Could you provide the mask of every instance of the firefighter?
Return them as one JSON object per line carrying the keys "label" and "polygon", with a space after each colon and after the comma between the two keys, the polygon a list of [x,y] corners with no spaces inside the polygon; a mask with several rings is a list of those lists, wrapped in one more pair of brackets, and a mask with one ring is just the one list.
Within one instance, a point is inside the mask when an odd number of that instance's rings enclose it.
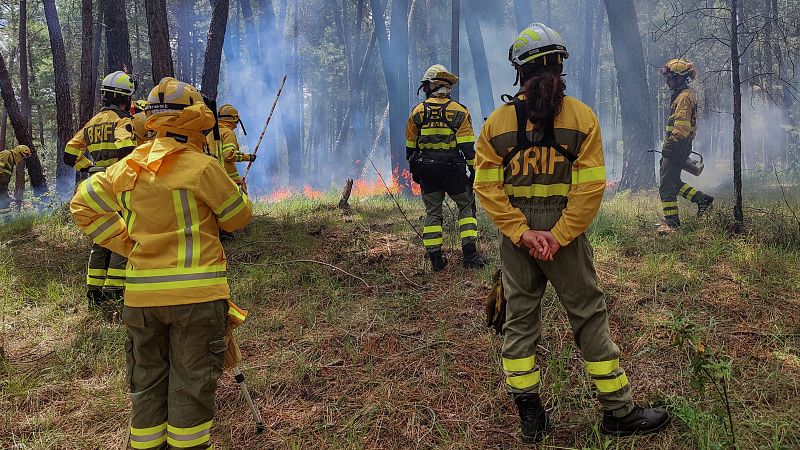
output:
{"label": "firefighter", "polygon": [[415,106],[407,120],[406,131],[406,155],[414,181],[420,184],[426,209],[426,215],[423,231],[423,243],[431,262],[433,271],[443,270],[448,262],[442,250],[443,239],[442,234],[443,205],[447,194],[456,203],[458,210],[458,223],[463,255],[463,266],[470,268],[479,268],[488,264],[478,251],[476,245],[478,226],[474,208],[474,196],[471,187],[474,176],[474,133],[468,108],[450,98],[451,89],[458,81],[458,77],[450,72],[442,65],[432,65],[424,74],[419,89],[425,92],[426,100]]}
{"label": "firefighter", "polygon": [[475,190],[484,209],[503,235],[500,250],[503,286],[507,303],[501,359],[508,393],[512,395],[520,416],[522,437],[525,442],[534,442],[545,435],[548,419],[539,395],[540,371],[535,359],[535,351],[541,336],[541,300],[549,280],[569,316],[577,347],[581,350],[585,368],[591,377],[604,410],[600,426],[605,433],[620,435],[654,432],[669,422],[664,409],[643,409],[632,402],[629,382],[619,362],[620,350],[610,337],[605,298],[597,282],[592,248],[584,233],[598,212],[605,187],[605,173],[600,126],[592,110],[575,98],[566,96],[562,68],[568,53],[560,34],[541,23],[533,23],[520,33],[508,54],[523,88],[506,104],[495,110],[485,122],[477,144]]}
{"label": "firefighter", "polygon": [[145,123],[147,118],[145,110],[147,105],[147,100],[137,100],[131,105],[132,122],[136,146],[140,146],[153,138],[153,133],[145,128]]}
{"label": "firefighter", "polygon": [[[103,104],[101,111],[89,120],[66,145],[64,151],[64,163],[81,172],[99,172],[115,163],[129,154],[135,147],[133,126],[130,113],[131,97],[135,90],[135,81],[124,71],[117,71],[106,76],[102,81],[100,90]],[[105,308],[120,304],[125,282],[126,255],[113,252],[97,244],[93,244],[89,256],[86,293],[90,308]],[[86,157],[87,151],[91,159]]]}
{"label": "firefighter", "polygon": [[662,149],[662,158],[660,162],[660,194],[665,222],[658,230],[662,234],[674,232],[680,225],[677,199],[679,195],[696,204],[698,208],[698,216],[708,211],[712,206],[714,197],[699,191],[681,180],[681,172],[692,151],[692,143],[696,133],[697,100],[689,84],[697,75],[696,70],[690,62],[682,59],[671,59],[660,69],[667,85],[673,92],[671,100],[671,111],[666,128],[666,137]]}
{"label": "firefighter", "polygon": [[8,196],[8,187],[11,180],[14,176],[15,169],[18,164],[32,155],[31,150],[28,146],[20,145],[12,149],[0,151],[0,209],[5,209],[9,207],[12,199]]}
{"label": "firefighter", "polygon": [[215,125],[214,114],[194,87],[167,76],[149,94],[146,127],[156,133],[155,139],[139,147],[126,159],[85,181],[71,202],[71,212],[78,226],[98,244],[130,257],[122,319],[126,327],[127,381],[130,385],[132,408],[130,439],[133,447],[139,449],[164,448],[165,444],[172,448],[211,449],[210,436],[214,414],[214,392],[223,368],[223,355],[227,347],[225,336],[230,294],[226,276],[226,260],[218,235],[220,228],[232,231],[244,227],[252,218],[251,204],[241,188],[232,181],[214,158],[201,153],[206,141],[205,133]]}
{"label": "firefighter", "polygon": [[238,184],[242,181],[236,166],[236,162],[254,162],[256,159],[256,154],[251,154],[241,153],[235,131],[236,128],[240,123],[245,136],[246,132],[239,116],[238,110],[230,104],[224,104],[219,108],[217,117],[219,122],[220,142],[219,146],[215,145],[213,133],[209,133],[208,140],[209,148],[214,149],[218,148],[217,157],[231,179]]}

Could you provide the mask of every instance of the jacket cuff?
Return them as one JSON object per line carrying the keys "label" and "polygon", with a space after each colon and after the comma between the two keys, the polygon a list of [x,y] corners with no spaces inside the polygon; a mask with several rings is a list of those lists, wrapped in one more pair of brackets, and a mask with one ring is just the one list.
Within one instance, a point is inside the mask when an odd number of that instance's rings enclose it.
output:
{"label": "jacket cuff", "polygon": [[527,224],[520,224],[508,237],[516,246],[520,246],[521,237],[525,232],[530,230]]}
{"label": "jacket cuff", "polygon": [[568,238],[561,230],[558,226],[558,222],[555,227],[551,231],[551,232],[555,238],[559,243],[561,247],[565,247],[571,243],[573,239]]}

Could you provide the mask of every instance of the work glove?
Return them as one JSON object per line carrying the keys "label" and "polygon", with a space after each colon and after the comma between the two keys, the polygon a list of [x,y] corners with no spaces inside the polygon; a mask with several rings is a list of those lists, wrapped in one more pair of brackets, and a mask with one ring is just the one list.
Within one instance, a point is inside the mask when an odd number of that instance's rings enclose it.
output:
{"label": "work glove", "polygon": [[224,367],[229,369],[237,366],[242,360],[242,354],[233,330],[242,324],[247,316],[248,312],[240,308],[228,298],[228,312],[225,339],[227,344],[227,348],[224,354]]}
{"label": "work glove", "polygon": [[249,162],[255,162],[257,157],[257,155],[255,154],[248,154],[247,157]]}
{"label": "work glove", "polygon": [[497,335],[503,335],[503,328],[506,318],[506,301],[504,295],[504,291],[502,283],[502,269],[498,267],[493,276],[493,285],[491,290],[485,301],[486,326],[493,329]]}
{"label": "work glove", "polygon": [[87,172],[90,174],[98,173],[107,171],[105,167],[92,166],[87,169]]}

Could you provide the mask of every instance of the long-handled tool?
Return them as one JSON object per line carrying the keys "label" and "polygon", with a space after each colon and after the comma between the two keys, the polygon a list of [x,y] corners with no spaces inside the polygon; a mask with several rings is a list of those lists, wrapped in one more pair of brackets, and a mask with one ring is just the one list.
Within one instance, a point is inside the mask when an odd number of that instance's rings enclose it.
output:
{"label": "long-handled tool", "polygon": [[239,367],[237,366],[233,368],[234,375],[235,375],[234,379],[239,386],[246,401],[250,409],[256,424],[256,434],[261,433],[266,429],[259,411],[253,402],[246,384],[245,383],[245,378]]}
{"label": "long-handled tool", "polygon": [[[283,77],[281,84],[271,108],[270,112],[263,128],[253,152],[253,156],[257,153],[258,149],[273,115],[275,108],[280,97],[284,86],[287,79],[286,73]],[[246,167],[245,173],[242,178],[242,182],[244,182],[249,173],[253,162],[249,161]]]}

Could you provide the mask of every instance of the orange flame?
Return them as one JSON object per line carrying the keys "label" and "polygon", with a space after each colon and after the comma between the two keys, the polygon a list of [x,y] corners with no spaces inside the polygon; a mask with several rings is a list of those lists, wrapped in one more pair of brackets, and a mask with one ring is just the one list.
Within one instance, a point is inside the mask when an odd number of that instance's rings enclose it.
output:
{"label": "orange flame", "polygon": [[[415,196],[421,195],[421,188],[419,184],[413,182],[411,173],[405,169],[401,172],[399,169],[395,169],[390,179],[386,180],[388,187],[388,191],[393,194],[400,194],[401,192],[410,190],[411,194]],[[309,185],[305,185],[301,191],[295,191],[290,188],[283,187],[278,189],[267,195],[260,197],[261,201],[269,202],[273,203],[285,200],[295,196],[299,196],[313,200],[320,199],[324,194],[323,192],[315,189]],[[355,179],[351,194],[357,197],[370,197],[387,195],[387,186],[379,179],[372,181],[364,179]]]}

